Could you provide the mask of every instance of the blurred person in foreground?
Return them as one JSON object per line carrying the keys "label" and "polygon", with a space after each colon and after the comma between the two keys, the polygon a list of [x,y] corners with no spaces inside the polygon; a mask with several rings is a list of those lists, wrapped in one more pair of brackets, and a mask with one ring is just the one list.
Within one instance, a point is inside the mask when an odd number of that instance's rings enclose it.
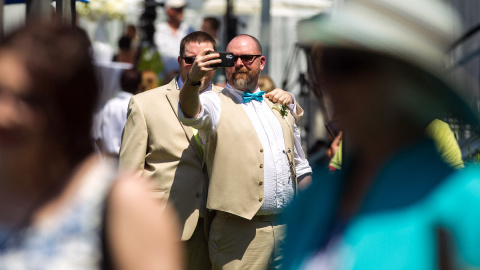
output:
{"label": "blurred person in foreground", "polygon": [[[179,90],[187,79],[187,75],[197,54],[205,48],[216,50],[215,40],[206,33],[198,31],[190,34],[183,38],[181,42],[178,59],[179,76],[175,76],[167,85],[133,96],[129,102],[127,121],[123,132],[120,156],[120,167],[133,170],[140,174],[151,178],[156,196],[159,201],[166,202],[175,209],[180,221],[179,235],[174,235],[175,239],[182,241],[186,248],[185,264],[187,269],[211,269],[204,223],[208,220],[204,218],[205,213],[206,187],[208,179],[203,160],[203,150],[197,142],[196,130],[182,124],[178,119],[178,110]],[[216,87],[211,85],[211,81],[214,72],[210,72],[201,83],[200,91],[221,91]]]}
{"label": "blurred person in foreground", "polygon": [[324,90],[329,93],[344,131],[347,149],[342,169],[339,173],[315,175],[311,186],[294,204],[287,216],[288,231],[285,246],[284,269],[467,269],[480,267],[480,171],[478,167],[467,167],[461,170],[455,170],[442,160],[432,140],[425,136],[425,127],[435,119],[443,118],[447,113],[478,130],[478,118],[456,91],[460,89],[449,82],[443,65],[446,51],[455,34],[461,33],[456,14],[441,1],[358,0],[347,2],[344,7],[310,28],[308,33],[324,47],[316,67]]}
{"label": "blurred person in foreground", "polygon": [[127,114],[128,104],[132,96],[140,92],[141,91],[142,73],[135,69],[123,70],[120,79],[120,84],[122,90],[118,92],[116,96],[108,101],[103,108],[101,114],[100,138],[103,151],[108,154],[118,158],[120,148],[123,129],[127,119]]}
{"label": "blurred person in foreground", "polygon": [[37,23],[29,24],[4,39],[0,46],[0,269],[180,269],[179,248],[172,236],[175,232],[174,219],[171,213],[157,214],[161,207],[148,192],[147,182],[128,174],[116,175],[116,167],[108,160],[101,160],[93,154],[93,144],[90,133],[93,112],[98,93],[88,38],[84,32],[77,28]]}
{"label": "blurred person in foreground", "polygon": [[179,117],[182,123],[198,130],[198,139],[204,150],[210,180],[206,207],[215,214],[211,225],[209,239],[209,252],[212,263],[212,269],[261,269],[278,268],[283,252],[281,248],[285,233],[285,225],[277,218],[291,201],[299,189],[310,183],[311,169],[301,147],[301,142],[296,120],[303,111],[297,105],[292,94],[279,89],[266,94],[258,87],[258,78],[266,63],[260,43],[255,37],[248,35],[238,35],[228,44],[227,51],[234,53],[234,66],[225,68],[228,84],[219,94],[211,91],[200,94],[202,81],[215,70],[212,65],[220,62],[218,53],[205,54],[213,49],[205,48],[200,51],[186,76],[187,79],[180,90]]}
{"label": "blurred person in foreground", "polygon": [[[464,163],[462,157],[462,153],[454,134],[447,123],[438,119],[431,121],[425,129],[425,136],[426,136],[432,139],[438,152],[440,153],[441,158],[453,168],[458,169],[464,168]],[[328,166],[331,171],[341,170],[342,164],[342,153],[343,149],[341,140],[342,134],[340,133],[332,142],[330,149],[331,149],[331,160]]]}

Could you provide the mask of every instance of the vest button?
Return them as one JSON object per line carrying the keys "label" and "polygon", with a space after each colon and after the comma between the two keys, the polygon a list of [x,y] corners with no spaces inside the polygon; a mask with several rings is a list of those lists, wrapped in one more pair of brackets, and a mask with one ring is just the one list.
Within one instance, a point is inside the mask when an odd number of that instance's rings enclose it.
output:
{"label": "vest button", "polygon": [[262,149],[260,149],[260,151],[262,154],[264,150]]}
{"label": "vest button", "polygon": [[197,198],[200,198],[201,197],[201,193],[199,192],[197,192],[196,195]]}
{"label": "vest button", "polygon": [[263,197],[259,197],[259,202],[262,202],[263,201]]}
{"label": "vest button", "polygon": [[263,164],[260,164],[259,167],[262,168],[263,168]]}
{"label": "vest button", "polygon": [[292,150],[288,149],[288,153],[291,153],[291,151]]}
{"label": "vest button", "polygon": [[259,186],[262,186],[263,185],[263,181],[259,181]]}

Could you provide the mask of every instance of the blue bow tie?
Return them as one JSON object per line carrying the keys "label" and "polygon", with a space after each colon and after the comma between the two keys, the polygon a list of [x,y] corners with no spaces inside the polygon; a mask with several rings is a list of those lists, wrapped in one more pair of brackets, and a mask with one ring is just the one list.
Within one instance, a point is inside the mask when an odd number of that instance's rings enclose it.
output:
{"label": "blue bow tie", "polygon": [[263,96],[265,93],[264,91],[260,91],[256,93],[251,93],[244,91],[242,96],[243,98],[243,103],[246,103],[252,100],[263,101]]}

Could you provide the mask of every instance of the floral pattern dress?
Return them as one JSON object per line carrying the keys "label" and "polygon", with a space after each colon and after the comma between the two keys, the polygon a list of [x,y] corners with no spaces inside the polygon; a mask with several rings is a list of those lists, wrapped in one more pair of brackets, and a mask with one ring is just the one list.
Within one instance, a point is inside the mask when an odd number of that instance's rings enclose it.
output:
{"label": "floral pattern dress", "polygon": [[22,231],[13,233],[0,226],[0,237],[4,237],[0,244],[0,270],[65,269],[100,269],[102,258],[102,231],[105,202],[115,177],[116,167],[112,161],[102,160],[92,167],[81,182],[80,187],[68,203],[59,211],[49,218],[36,223]]}

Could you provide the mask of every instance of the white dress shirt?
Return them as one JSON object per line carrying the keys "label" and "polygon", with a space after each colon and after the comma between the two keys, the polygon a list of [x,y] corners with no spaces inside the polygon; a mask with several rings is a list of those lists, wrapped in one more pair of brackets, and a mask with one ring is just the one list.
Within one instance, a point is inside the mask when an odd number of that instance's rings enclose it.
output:
{"label": "white dress shirt", "polygon": [[103,142],[105,151],[111,153],[118,154],[120,149],[121,143],[121,137],[127,118],[127,113],[129,101],[133,95],[130,93],[124,91],[120,91],[117,95],[106,103],[102,111],[101,118],[100,134],[100,138]]}
{"label": "white dress shirt", "polygon": [[162,22],[156,25],[156,32],[154,37],[156,46],[157,46],[160,52],[163,65],[164,65],[164,73],[166,74],[171,71],[178,70],[178,59],[180,48],[180,44],[182,39],[187,35],[195,31],[195,30],[186,23],[182,22],[176,32],[174,33],[170,27],[167,22]]}
{"label": "white dress shirt", "polygon": [[[289,163],[285,151],[285,144],[281,125],[268,104],[264,101],[260,102],[255,100],[243,104],[242,91],[233,88],[228,83],[225,89],[231,93],[239,100],[253,125],[264,150],[264,202],[257,215],[264,215],[281,213],[288,203],[293,199],[294,193],[294,184],[290,177],[290,172]],[[200,94],[201,109],[198,115],[194,118],[186,118],[181,110],[180,105],[178,110],[180,120],[186,125],[191,126],[199,130],[198,136],[201,144],[207,143],[217,127],[221,113],[221,101],[217,93],[211,91]],[[301,147],[300,136],[296,125],[294,125],[294,157],[297,176],[299,177],[312,171]],[[255,92],[261,91],[258,87]]]}

